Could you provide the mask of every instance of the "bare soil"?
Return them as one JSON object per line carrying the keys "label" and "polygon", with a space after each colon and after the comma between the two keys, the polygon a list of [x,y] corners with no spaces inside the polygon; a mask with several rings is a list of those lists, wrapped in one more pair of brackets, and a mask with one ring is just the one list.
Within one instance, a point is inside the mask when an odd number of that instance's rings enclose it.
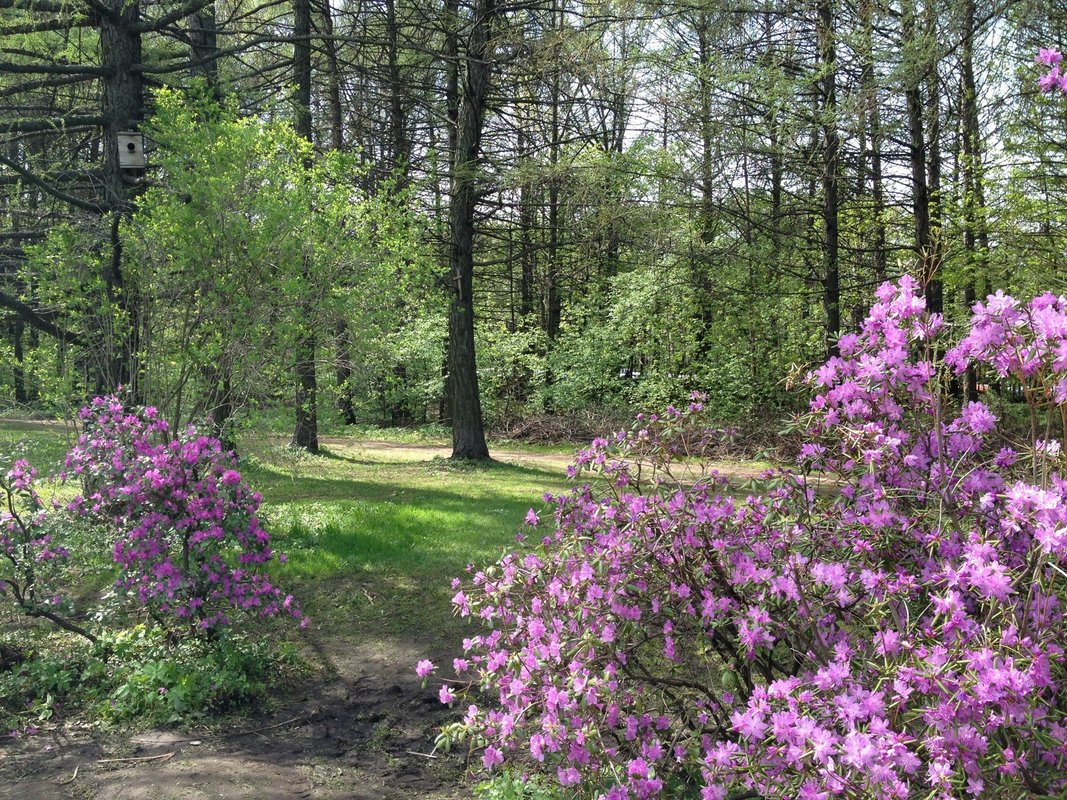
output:
{"label": "bare soil", "polygon": [[310,656],[321,668],[302,685],[292,687],[274,711],[220,729],[152,730],[124,734],[66,727],[0,743],[0,798],[27,800],[219,800],[399,800],[409,798],[456,800],[472,796],[463,753],[444,753],[433,749],[438,727],[457,713],[439,703],[434,687],[421,688],[413,665],[429,653],[443,660],[447,653],[431,642],[317,640],[313,634],[308,637]]}

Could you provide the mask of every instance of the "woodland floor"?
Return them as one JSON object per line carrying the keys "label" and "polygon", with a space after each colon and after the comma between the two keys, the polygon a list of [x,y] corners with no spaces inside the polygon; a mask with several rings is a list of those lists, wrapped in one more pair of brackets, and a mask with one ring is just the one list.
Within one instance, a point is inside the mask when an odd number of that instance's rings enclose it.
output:
{"label": "woodland floor", "polygon": [[[433,745],[439,726],[459,715],[438,702],[435,685],[422,689],[413,664],[425,657],[446,665],[461,649],[455,628],[439,633],[415,624],[398,634],[378,635],[364,628],[350,637],[335,624],[324,631],[311,629],[298,637],[312,671],[273,700],[270,710],[214,727],[124,731],[68,722],[29,736],[0,740],[0,798],[27,800],[91,799],[96,800],[277,800],[377,800],[471,798],[473,784],[467,779],[466,753],[437,753]],[[415,461],[449,456],[448,448],[431,445],[325,439],[324,443],[360,453]],[[572,458],[562,454],[494,450],[496,460],[561,473]],[[325,590],[328,596],[372,596],[377,587],[355,575]],[[739,465],[721,470],[733,480],[744,481],[760,470]]]}
{"label": "woodland floor", "polygon": [[0,744],[0,797],[23,800],[89,799],[98,800],[281,800],[292,798],[323,800],[382,800],[418,797],[438,799],[471,797],[470,785],[465,779],[465,754],[433,753],[437,727],[455,713],[440,704],[432,688],[421,689],[412,665],[429,654],[439,662],[459,651],[432,641],[318,639],[314,633],[307,635],[308,657],[319,668],[303,684],[292,687],[271,713],[245,717],[233,728],[154,730],[126,734],[68,727]]}

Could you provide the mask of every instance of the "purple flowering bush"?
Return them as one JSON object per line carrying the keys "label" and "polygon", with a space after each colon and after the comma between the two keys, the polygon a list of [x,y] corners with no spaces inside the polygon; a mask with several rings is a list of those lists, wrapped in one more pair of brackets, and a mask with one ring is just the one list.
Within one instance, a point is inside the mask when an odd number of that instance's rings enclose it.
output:
{"label": "purple flowering bush", "polygon": [[[459,721],[442,732],[446,741],[465,738],[479,748],[485,770],[509,769],[545,774],[574,798],[926,798],[1060,796],[1067,788],[1064,595],[1067,560],[1067,483],[1061,446],[1067,430],[1067,299],[1046,294],[1025,304],[999,293],[978,304],[962,341],[950,348],[942,318],[926,311],[919,286],[907,278],[882,287],[861,331],[840,340],[840,355],[807,376],[813,395],[798,467],[767,474],[761,493],[741,497],[700,463],[711,430],[699,395],[687,407],[640,419],[635,429],[580,452],[575,470],[590,481],[559,497],[546,496],[553,516],[546,535],[460,585],[453,601],[460,614],[480,618],[489,630],[468,640],[440,699],[456,703],[467,687],[481,692]],[[1030,435],[1012,441],[987,403],[962,403],[947,391],[954,377],[970,367],[999,384],[1018,381],[1031,411]],[[527,521],[533,530],[544,524],[532,511]]]}
{"label": "purple flowering bush", "polygon": [[303,619],[298,604],[271,582],[264,569],[276,558],[258,515],[261,497],[244,482],[231,453],[224,452],[218,439],[200,435],[191,427],[177,440],[167,435],[168,425],[153,408],[129,410],[115,397],[97,398],[79,413],[85,430],[67,456],[63,477],[80,479],[86,492],[70,503],[67,509],[107,527],[113,546],[113,557],[120,570],[116,584],[160,621],[168,621],[207,633],[229,624],[234,610],[263,617],[286,614]]}
{"label": "purple flowering bush", "polygon": [[[96,398],[80,415],[84,431],[66,457],[63,479],[80,481],[84,493],[65,506],[44,503],[34,487],[35,469],[19,459],[0,480],[0,595],[9,596],[21,612],[48,620],[93,642],[92,648],[77,648],[61,640],[32,650],[19,641],[4,652],[10,656],[0,674],[0,726],[17,735],[61,710],[82,707],[105,719],[174,722],[248,703],[266,694],[268,686],[297,666],[295,651],[277,642],[225,629],[239,612],[257,617],[290,615],[304,622],[298,604],[271,582],[266,571],[276,556],[259,518],[260,495],[250,489],[217,439],[199,435],[192,427],[176,440],[153,408],[128,409],[116,397]],[[73,620],[61,591],[86,583],[82,568],[99,573],[104,554],[117,571],[117,595],[155,623],[87,630]]]}

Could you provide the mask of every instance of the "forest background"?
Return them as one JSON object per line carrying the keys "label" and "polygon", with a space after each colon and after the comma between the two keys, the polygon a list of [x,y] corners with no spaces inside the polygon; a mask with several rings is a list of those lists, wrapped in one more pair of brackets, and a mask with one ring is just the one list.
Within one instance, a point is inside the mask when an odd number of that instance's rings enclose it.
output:
{"label": "forest background", "polygon": [[[206,418],[225,441],[258,413],[283,408],[296,445],[315,451],[319,425],[452,423],[455,456],[486,456],[484,425],[504,429],[540,413],[560,416],[580,439],[579,419],[660,406],[701,389],[722,420],[752,428],[793,408],[788,379],[833,354],[840,335],[858,325],[878,283],[909,273],[921,280],[929,307],[955,321],[990,290],[1063,292],[1065,104],[1039,94],[1034,52],[1065,40],[1063,9],[1052,0],[837,0],[728,2],[365,0],[0,0],[0,402],[59,413],[122,385],[133,402],[155,404],[175,426]],[[959,388],[973,397],[980,387],[969,376]]]}

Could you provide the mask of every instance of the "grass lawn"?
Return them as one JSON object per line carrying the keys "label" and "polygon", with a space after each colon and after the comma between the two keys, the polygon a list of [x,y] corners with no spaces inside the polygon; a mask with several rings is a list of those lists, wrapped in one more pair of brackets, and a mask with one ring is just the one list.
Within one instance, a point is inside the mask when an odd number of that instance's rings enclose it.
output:
{"label": "grass lawn", "polygon": [[483,565],[496,559],[512,545],[529,507],[541,508],[543,493],[564,491],[568,484],[561,465],[524,460],[519,463],[498,462],[485,465],[457,464],[412,448],[382,448],[370,443],[332,441],[321,456],[298,456],[277,445],[253,449],[244,461],[244,476],[264,494],[264,505],[277,548],[287,552],[288,562],[279,570],[278,579],[302,598],[314,625],[358,633],[430,635],[451,627],[451,578],[464,575],[467,564]]}

